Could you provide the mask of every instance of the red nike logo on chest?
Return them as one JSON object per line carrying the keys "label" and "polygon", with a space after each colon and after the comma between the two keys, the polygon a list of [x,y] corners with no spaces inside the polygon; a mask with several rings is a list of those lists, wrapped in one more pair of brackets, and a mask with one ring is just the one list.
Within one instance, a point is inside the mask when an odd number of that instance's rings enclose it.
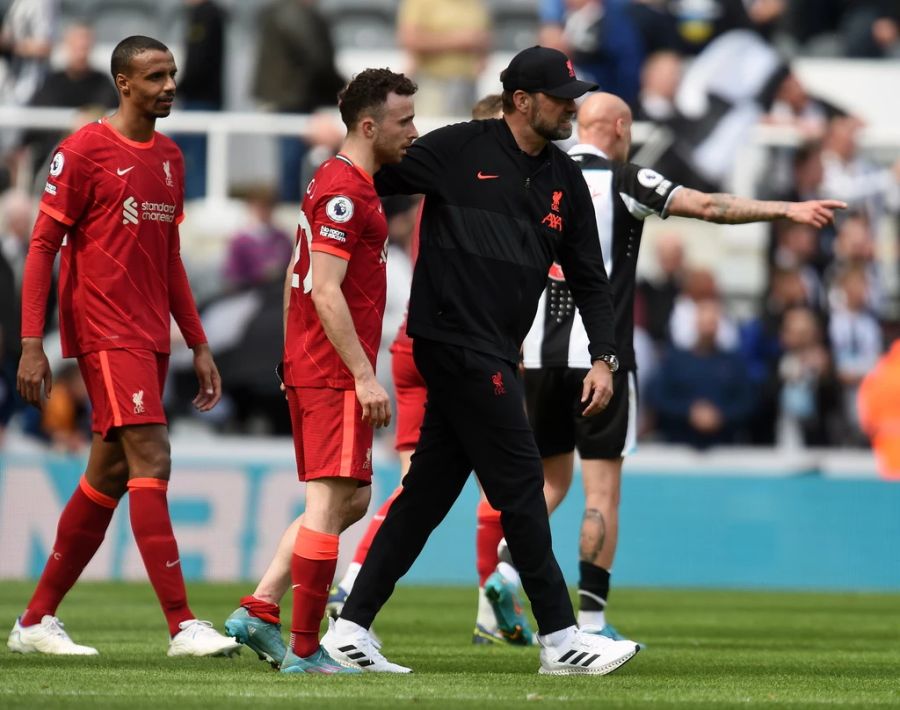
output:
{"label": "red nike logo on chest", "polygon": [[499,175],[491,174],[486,174],[480,171],[477,173],[477,177],[479,180],[483,180],[494,179],[499,178]]}

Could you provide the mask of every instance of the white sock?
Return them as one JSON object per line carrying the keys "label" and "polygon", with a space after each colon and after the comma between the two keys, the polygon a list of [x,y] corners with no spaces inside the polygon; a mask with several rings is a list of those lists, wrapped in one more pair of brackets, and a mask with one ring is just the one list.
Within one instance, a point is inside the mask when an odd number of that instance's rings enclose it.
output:
{"label": "white sock", "polygon": [[495,615],[491,605],[485,594],[483,586],[478,588],[478,609],[476,623],[488,631],[493,631],[497,629],[497,624]]}
{"label": "white sock", "polygon": [[602,629],[606,625],[605,610],[599,611],[579,611],[577,616],[579,627],[593,627],[598,629]]}
{"label": "white sock", "polygon": [[362,632],[368,633],[368,630],[353,622],[340,617],[335,623],[334,629],[336,634],[343,635],[356,635]]}
{"label": "white sock", "polygon": [[356,562],[350,562],[346,571],[338,586],[348,593],[352,592],[354,584],[362,565]]}
{"label": "white sock", "polygon": [[518,587],[520,583],[520,577],[518,571],[510,564],[502,561],[498,563],[497,570],[504,578],[504,579]]}
{"label": "white sock", "polygon": [[570,641],[571,637],[577,632],[577,626],[570,626],[552,633],[544,635],[539,635],[538,639],[541,645],[545,647],[554,647],[562,645]]}
{"label": "white sock", "polygon": [[511,558],[509,554],[507,542],[505,537],[503,537],[498,544],[497,549],[497,554],[500,561],[511,561]]}

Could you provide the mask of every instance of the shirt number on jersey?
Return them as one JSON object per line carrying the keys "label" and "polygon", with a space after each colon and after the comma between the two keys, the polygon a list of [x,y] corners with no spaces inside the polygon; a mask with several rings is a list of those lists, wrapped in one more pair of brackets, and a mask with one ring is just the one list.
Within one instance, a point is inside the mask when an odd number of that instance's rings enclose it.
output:
{"label": "shirt number on jersey", "polygon": [[[299,216],[298,225],[303,235],[303,239],[306,244],[306,250],[309,258],[307,270],[302,280],[303,290],[304,295],[310,293],[312,289],[312,272],[311,249],[312,235],[311,226],[305,213],[301,210]],[[303,241],[298,240],[295,248],[293,262],[293,268],[296,269],[297,265],[301,261],[302,247]],[[300,274],[296,273],[292,273],[292,288],[300,288]]]}

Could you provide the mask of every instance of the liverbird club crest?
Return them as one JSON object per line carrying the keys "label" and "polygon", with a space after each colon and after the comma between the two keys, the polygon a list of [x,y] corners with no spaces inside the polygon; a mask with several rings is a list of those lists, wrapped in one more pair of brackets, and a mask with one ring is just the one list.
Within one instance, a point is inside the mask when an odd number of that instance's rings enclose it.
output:
{"label": "liverbird club crest", "polygon": [[165,182],[168,187],[174,187],[174,184],[171,172],[170,161],[167,160],[162,163],[162,167],[166,177]]}
{"label": "liverbird club crest", "polygon": [[132,394],[132,399],[134,407],[134,414],[143,414],[145,410],[144,409],[143,400],[144,392],[145,391],[141,390]]}

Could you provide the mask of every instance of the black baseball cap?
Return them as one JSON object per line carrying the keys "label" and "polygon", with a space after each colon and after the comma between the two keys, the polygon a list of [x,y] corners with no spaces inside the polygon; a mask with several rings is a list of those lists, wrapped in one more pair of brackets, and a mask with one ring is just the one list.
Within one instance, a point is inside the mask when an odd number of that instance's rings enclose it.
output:
{"label": "black baseball cap", "polygon": [[521,51],[515,55],[500,76],[504,90],[510,91],[521,90],[531,93],[540,92],[556,98],[575,99],[590,91],[598,90],[598,84],[577,80],[572,63],[565,54],[558,50],[540,46],[534,46]]}

